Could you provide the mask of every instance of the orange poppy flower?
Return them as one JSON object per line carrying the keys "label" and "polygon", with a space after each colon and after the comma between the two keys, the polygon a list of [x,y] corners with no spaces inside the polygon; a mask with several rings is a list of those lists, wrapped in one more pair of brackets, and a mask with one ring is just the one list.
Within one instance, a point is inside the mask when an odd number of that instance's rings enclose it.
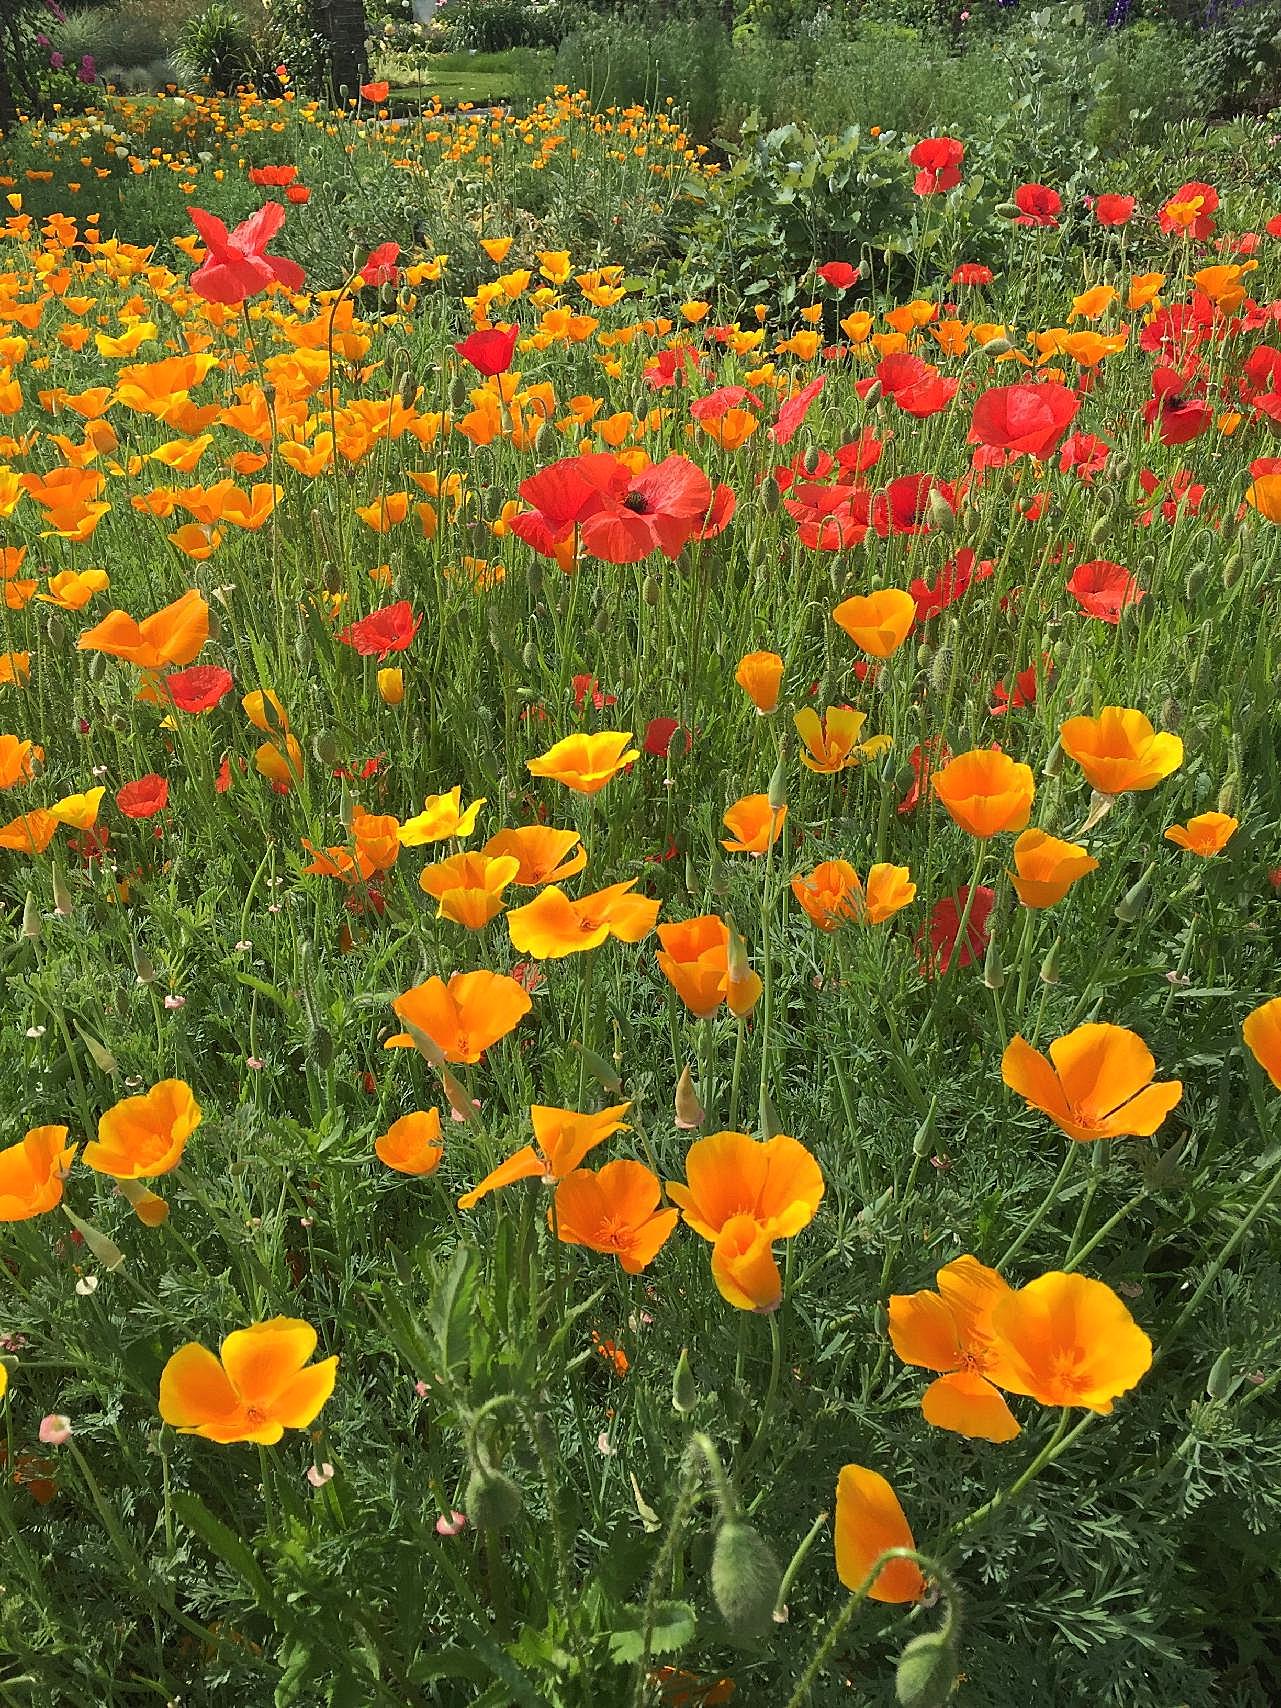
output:
{"label": "orange poppy flower", "polygon": [[268,741],[260,745],[255,752],[255,766],[260,773],[275,785],[287,789],[297,784],[303,772],[303,754],[300,744],[291,733],[284,737],[283,746]]}
{"label": "orange poppy flower", "polygon": [[77,1152],[77,1146],[67,1144],[68,1130],[65,1126],[51,1125],[31,1129],[19,1143],[0,1150],[0,1222],[15,1222],[29,1219],[57,1206],[63,1195],[63,1183]]}
{"label": "orange poppy flower", "polygon": [[1078,716],[1065,721],[1059,731],[1063,751],[1079,765],[1094,789],[1106,795],[1151,788],[1182,765],[1184,749],[1180,738],[1172,734],[1156,732],[1147,717],[1138,710],[1107,706],[1097,717]]}
{"label": "orange poppy flower", "polygon": [[1257,476],[1245,493],[1246,502],[1266,520],[1272,523],[1281,523],[1281,473],[1273,472]]}
{"label": "orange poppy flower", "polygon": [[69,570],[56,574],[49,579],[46,592],[37,594],[37,599],[65,610],[77,610],[82,608],[98,593],[106,590],[109,585],[109,578],[106,572],[100,569],[91,569],[80,572]]}
{"label": "orange poppy flower", "polygon": [[1020,901],[1028,909],[1046,908],[1059,903],[1078,879],[1097,869],[1100,863],[1083,847],[1054,837],[1039,829],[1027,829],[1017,838],[1013,846],[1015,870],[1009,875]]}
{"label": "orange poppy flower", "polygon": [[43,809],[33,808],[0,828],[0,847],[30,853],[43,853],[58,829],[58,820],[50,813]]}
{"label": "orange poppy flower", "polygon": [[1003,1054],[1002,1079],[1032,1107],[1041,1110],[1072,1139],[1083,1141],[1122,1136],[1152,1136],[1181,1098],[1181,1081],[1153,1082],[1156,1062],[1142,1039],[1129,1029],[1095,1021],[1083,1025],[1049,1045],[1049,1061],[1016,1034]]}
{"label": "orange poppy flower", "polygon": [[1242,1024],[1243,1039],[1256,1060],[1277,1088],[1281,1091],[1281,996],[1265,1002],[1250,1013]]}
{"label": "orange poppy flower", "polygon": [[916,887],[910,880],[907,868],[878,864],[870,868],[866,892],[854,867],[845,860],[822,861],[809,875],[798,874],[790,880],[793,894],[815,926],[824,931],[835,931],[845,920],[852,919],[871,924],[881,923],[915,899]]}
{"label": "orange poppy flower", "polygon": [[[887,1480],[872,1470],[853,1464],[842,1467],[838,1478],[835,1517],[835,1550],[837,1573],[843,1585],[852,1592],[861,1589],[877,1559],[888,1550],[896,1548],[915,1549],[915,1540],[897,1497]],[[886,1563],[867,1592],[870,1599],[894,1605],[922,1600],[927,1582],[914,1560],[898,1559]]]}
{"label": "orange poppy flower", "polygon": [[879,925],[915,900],[918,887],[911,880],[908,868],[886,863],[877,863],[868,870],[859,919],[870,925]]}
{"label": "orange poppy flower", "polygon": [[163,1080],[144,1094],[120,1100],[99,1118],[96,1140],[85,1144],[83,1159],[88,1167],[123,1182],[166,1174],[180,1163],[187,1139],[199,1125],[203,1114],[189,1086],[180,1079]]}
{"label": "orange poppy flower", "polygon": [[824,1194],[823,1176],[816,1159],[800,1142],[784,1134],[761,1142],[739,1132],[720,1132],[694,1141],[686,1156],[686,1183],[667,1183],[668,1195],[680,1208],[687,1224],[702,1237],[713,1242],[728,1221],[737,1216],[751,1216],[774,1239],[793,1237],[812,1221]]}
{"label": "orange poppy flower", "polygon": [[627,943],[640,942],[653,928],[662,902],[630,893],[639,880],[632,878],[574,901],[555,884],[547,884],[532,901],[508,913],[507,922],[512,944],[519,951],[541,959],[553,959],[596,948],[611,936]]}
{"label": "orange poppy flower", "polygon": [[[392,1003],[393,1013],[429,1038],[447,1063],[477,1063],[484,1051],[514,1028],[533,1006],[528,993],[511,977],[482,970],[454,974],[445,985],[438,975],[402,994]],[[386,1041],[385,1048],[415,1048],[415,1039],[406,1031]]]}
{"label": "orange poppy flower", "polygon": [[1021,831],[1028,825],[1036,786],[1030,766],[1014,761],[997,749],[976,749],[960,755],[941,768],[931,771],[931,786],[951,817],[961,828],[977,838],[986,839],[1006,831]]}
{"label": "orange poppy flower", "polygon": [[746,654],[740,661],[734,679],[748,696],[761,716],[773,713],[777,708],[785,661],[777,654],[766,650]]}
{"label": "orange poppy flower", "polygon": [[531,1106],[530,1113],[536,1144],[522,1147],[493,1169],[476,1187],[458,1198],[459,1209],[470,1209],[491,1191],[523,1179],[536,1178],[546,1181],[561,1181],[576,1170],[590,1151],[617,1132],[628,1129],[621,1118],[631,1106],[629,1102],[590,1115],[548,1106]]}
{"label": "orange poppy flower", "polygon": [[593,794],[600,791],[619,771],[639,758],[639,750],[629,745],[633,738],[626,732],[602,731],[592,734],[574,734],[563,739],[541,756],[527,762],[527,768],[534,776],[552,778],[578,793]]}
{"label": "orange poppy flower", "polygon": [[889,735],[872,736],[864,742],[859,739],[867,714],[848,707],[828,707],[820,718],[815,709],[807,707],[794,714],[794,723],[802,744],[799,756],[803,765],[814,772],[828,774],[836,773],[879,755],[893,745]]}
{"label": "orange poppy flower", "polygon": [[889,1334],[896,1353],[903,1362],[941,1372],[922,1397],[922,1414],[932,1425],[968,1436],[999,1442],[1015,1438],[1020,1428],[1006,1402],[985,1374],[993,1358],[992,1309],[1011,1289],[999,1274],[967,1254],[937,1271],[938,1292],[923,1290],[910,1295],[892,1295],[889,1301]]}
{"label": "orange poppy flower", "polygon": [[351,832],[358,856],[368,863],[372,871],[385,871],[395,864],[400,851],[398,819],[391,815],[371,815],[357,808],[352,818]]}
{"label": "orange poppy flower", "polygon": [[713,1280],[722,1297],[735,1308],[769,1315],[782,1303],[782,1277],[773,1253],[774,1236],[769,1227],[750,1214],[743,1213],[729,1217],[717,1234],[712,1246],[711,1269]]}
{"label": "orange poppy flower", "polygon": [[289,717],[283,705],[272,689],[257,689],[243,696],[241,704],[247,718],[253,727],[267,734],[290,731]]}
{"label": "orange poppy flower", "polygon": [[338,1359],[335,1355],[309,1366],[308,1361],[317,1347],[317,1332],[301,1319],[278,1317],[229,1334],[221,1343],[219,1357],[197,1343],[187,1343],[171,1356],[161,1373],[158,1409],[163,1420],[182,1433],[195,1434],[219,1443],[246,1442],[272,1445],[281,1439],[286,1428],[307,1429],[333,1394]]}
{"label": "orange poppy flower", "polygon": [[582,870],[587,862],[587,852],[581,845],[579,831],[535,824],[496,832],[485,845],[482,852],[491,857],[511,857],[517,860],[518,868],[512,882],[521,887],[537,887],[562,880]]}
{"label": "orange poppy flower", "polygon": [[105,787],[99,786],[85,792],[66,796],[54,804],[49,810],[52,817],[59,823],[81,831],[89,830],[96,824],[101,802],[105,795]]}
{"label": "orange poppy flower", "polygon": [[160,669],[167,665],[184,666],[193,663],[209,636],[209,607],[199,592],[193,589],[140,623],[121,610],[113,610],[94,628],[81,635],[77,643],[79,650],[99,651],[149,669]]}
{"label": "orange poppy flower", "polygon": [[440,1114],[436,1108],[407,1114],[401,1117],[374,1141],[375,1153],[386,1166],[400,1173],[413,1176],[431,1175],[438,1166],[443,1155]]}
{"label": "orange poppy flower", "polygon": [[658,965],[692,1013],[699,1018],[709,1018],[725,1000],[736,1017],[744,1018],[757,1003],[763,989],[760,977],[745,966],[730,968],[730,929],[717,915],[704,915],[686,921],[658,926],[658,934],[664,949],[657,955]]}
{"label": "orange poppy flower", "polygon": [[728,851],[763,855],[778,838],[787,816],[787,805],[774,809],[770,807],[768,795],[760,794],[741,798],[723,814],[723,823],[732,833],[731,838],[722,838],[722,846]]}
{"label": "orange poppy flower", "polygon": [[463,840],[473,833],[480,810],[485,803],[485,798],[479,798],[465,809],[461,808],[461,786],[456,786],[446,794],[425,797],[423,812],[403,822],[399,834],[402,847],[414,847],[453,837]]}
{"label": "orange poppy flower", "polygon": [[0,735],[0,789],[7,789],[32,780],[36,761],[43,759],[43,750],[29,740],[19,738],[11,734]]}
{"label": "orange poppy flower", "polygon": [[598,1252],[615,1255],[626,1274],[639,1274],[653,1259],[676,1227],[678,1211],[659,1207],[662,1189],[657,1175],[638,1161],[617,1159],[604,1165],[597,1173],[580,1167],[560,1181],[555,1192],[555,1210],[549,1213],[549,1223],[562,1243],[583,1246]]}
{"label": "orange poppy flower", "polygon": [[0,686],[27,683],[30,678],[30,654],[25,652],[0,653]]}
{"label": "orange poppy flower", "polygon": [[1217,812],[1207,812],[1190,818],[1186,825],[1173,824],[1164,831],[1164,838],[1185,849],[1206,859],[1222,851],[1239,827],[1239,820],[1229,815]]}
{"label": "orange poppy flower", "polygon": [[832,618],[864,652],[881,660],[890,657],[905,640],[915,624],[917,612],[916,603],[911,593],[896,589],[884,589],[868,595],[857,595],[844,600],[832,613]]}
{"label": "orange poppy flower", "polygon": [[1104,1283],[1076,1274],[1049,1272],[1020,1289],[1010,1291],[995,1304],[991,1316],[995,1352],[986,1374],[1008,1392],[1026,1395],[1049,1407],[1082,1407],[1104,1415],[1111,1413],[1115,1399],[1135,1386],[1152,1364],[1152,1342],[1137,1325],[1123,1301]]}
{"label": "orange poppy flower", "polygon": [[470,929],[480,929],[504,909],[503,891],[518,872],[518,862],[512,857],[491,857],[483,853],[462,852],[422,870],[418,886],[438,901],[437,917],[449,919]]}

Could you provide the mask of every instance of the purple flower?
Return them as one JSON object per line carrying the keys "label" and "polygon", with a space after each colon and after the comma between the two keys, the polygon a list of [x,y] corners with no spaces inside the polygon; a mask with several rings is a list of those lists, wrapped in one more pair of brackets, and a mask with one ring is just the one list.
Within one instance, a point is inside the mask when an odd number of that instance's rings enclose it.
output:
{"label": "purple flower", "polygon": [[91,54],[84,54],[77,74],[80,82],[91,85],[96,79],[96,70],[94,58]]}
{"label": "purple flower", "polygon": [[64,62],[64,58],[61,53],[56,51],[50,55],[50,67],[54,70],[58,70],[62,69]]}

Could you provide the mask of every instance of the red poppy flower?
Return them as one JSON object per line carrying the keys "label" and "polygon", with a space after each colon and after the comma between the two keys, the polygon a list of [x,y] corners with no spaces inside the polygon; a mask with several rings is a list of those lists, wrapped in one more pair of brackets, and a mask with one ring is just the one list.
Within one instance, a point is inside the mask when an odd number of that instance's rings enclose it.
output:
{"label": "red poppy flower", "polygon": [[825,379],[820,375],[788,399],[780,406],[776,420],[770,430],[770,436],[780,447],[788,445],[803,422],[813,402],[823,390]]}
{"label": "red poppy flower", "polygon": [[256,186],[264,187],[285,188],[294,182],[298,176],[298,166],[291,164],[269,165],[249,168],[249,181]]}
{"label": "red poppy flower", "polygon": [[913,185],[914,194],[924,196],[950,190],[961,182],[960,168],[965,152],[964,146],[958,139],[943,136],[922,139],[909,151],[909,161],[917,170]]}
{"label": "red poppy flower", "polygon": [[1213,234],[1215,221],[1212,217],[1219,207],[1219,198],[1216,190],[1208,184],[1198,181],[1189,181],[1179,187],[1158,212],[1158,222],[1162,231],[1169,235],[1203,240]]}
{"label": "red poppy flower", "polygon": [[1213,409],[1203,400],[1186,396],[1185,389],[1188,383],[1183,374],[1172,368],[1158,367],[1153,376],[1153,397],[1144,408],[1143,415],[1148,426],[1157,425],[1161,444],[1168,446],[1185,444],[1208,430],[1214,419]]}
{"label": "red poppy flower", "polygon": [[400,272],[397,264],[400,252],[400,245],[392,240],[376,246],[370,253],[359,274],[361,281],[368,286],[394,285],[399,282]]}
{"label": "red poppy flower", "polygon": [[[962,886],[954,896],[941,898],[935,905],[926,924],[920,928],[915,939],[918,961],[923,976],[929,978],[949,971],[969,898],[969,886]],[[974,896],[957,960],[958,967],[963,969],[982,960],[987,950],[989,939],[987,925],[995,898],[994,891],[986,886],[979,886]]]}
{"label": "red poppy flower", "polygon": [[1068,590],[1089,615],[1112,625],[1118,624],[1123,610],[1127,607],[1139,603],[1147,593],[1124,566],[1108,560],[1095,560],[1077,566],[1066,585]]}
{"label": "red poppy flower", "polygon": [[954,513],[957,507],[956,493],[952,484],[925,473],[903,475],[892,481],[873,502],[872,517],[877,533],[882,536],[925,534],[938,525],[931,520],[931,498],[939,497]]}
{"label": "red poppy flower", "polygon": [[300,184],[292,184],[285,189],[286,198],[291,204],[304,205],[310,200],[311,192],[310,188]]}
{"label": "red poppy flower", "polygon": [[701,368],[699,352],[693,345],[684,344],[660,350],[644,367],[643,376],[653,389],[666,389],[674,385],[679,377],[692,378]]}
{"label": "red poppy flower", "polygon": [[983,264],[973,263],[962,263],[956,267],[950,281],[953,285],[970,286],[987,285],[993,283],[994,275],[991,269]]}
{"label": "red poppy flower", "polygon": [[388,81],[384,80],[367,81],[360,85],[360,94],[365,100],[377,105],[381,105],[387,100],[390,86]]}
{"label": "red poppy flower", "polygon": [[748,402],[761,408],[761,398],[742,385],[724,385],[690,403],[690,416],[697,421],[717,420],[729,410]]}
{"label": "red poppy flower", "polygon": [[1096,198],[1093,205],[1093,211],[1096,222],[1102,227],[1119,227],[1129,222],[1135,210],[1136,197],[1114,193],[1103,193]]}
{"label": "red poppy flower", "polygon": [[590,694],[594,709],[598,711],[606,707],[616,705],[616,696],[604,694],[600,688],[596,677],[586,674],[575,674],[572,679],[572,685],[575,707],[581,710]]}
{"label": "red poppy flower", "polygon": [[795,485],[790,496],[784,499],[784,506],[797,522],[799,540],[810,549],[837,551],[859,544],[865,538],[871,522],[872,496],[865,488],[846,485],[829,485],[815,481],[803,481]]}
{"label": "red poppy flower", "polygon": [[125,785],[115,794],[116,805],[125,816],[136,819],[145,819],[154,816],[163,810],[167,804],[169,787],[167,778],[153,773]]}
{"label": "red poppy flower", "polygon": [[277,282],[292,290],[300,290],[305,282],[304,272],[295,262],[266,253],[266,246],[282,227],[287,213],[283,204],[269,201],[230,232],[222,220],[197,207],[187,209],[208,252],[204,261],[189,277],[191,288],[203,299],[225,305],[237,305]]}
{"label": "red poppy flower", "polygon": [[923,621],[949,607],[965,593],[972,581],[990,578],[994,572],[994,564],[990,559],[977,562],[972,548],[963,548],[941,568],[932,586],[919,577],[911,582],[909,589],[916,603],[918,620]]}
{"label": "red poppy flower", "polygon": [[511,530],[534,549],[551,557],[556,545],[564,541],[589,510],[601,502],[603,495],[618,498],[627,492],[630,479],[628,469],[607,451],[560,459],[522,481],[518,492],[533,508],[512,518]]}
{"label": "red poppy flower", "polygon": [[1057,215],[1062,211],[1062,199],[1058,192],[1047,186],[1030,182],[1016,188],[1013,200],[1019,212],[1014,221],[1016,225],[1052,228],[1058,225]]}
{"label": "red poppy flower", "polygon": [[1080,407],[1080,396],[1062,384],[1052,381],[1027,381],[1004,387],[991,388],[976,401],[971,422],[971,441],[990,447],[1029,454],[1040,459],[1047,457],[1066,431]]}
{"label": "red poppy flower", "polygon": [[507,372],[511,366],[518,334],[518,326],[513,325],[475,331],[453,346],[456,352],[483,376],[493,377]]}
{"label": "red poppy flower", "polygon": [[1106,442],[1091,433],[1078,431],[1071,434],[1064,441],[1060,451],[1059,462],[1060,471],[1074,470],[1083,483],[1092,485],[1093,477],[1104,470],[1111,448]]}
{"label": "red poppy flower", "polygon": [[832,289],[842,291],[850,288],[856,283],[861,275],[861,270],[844,261],[831,261],[816,268],[817,276]]}
{"label": "red poppy flower", "polygon": [[[667,758],[673,740],[682,727],[677,720],[667,717],[651,719],[647,725],[642,744],[643,751],[659,758]],[[684,752],[688,753],[692,746],[692,737],[689,731],[684,731]]]}
{"label": "red poppy flower", "polygon": [[908,758],[914,773],[914,780],[896,809],[901,816],[916,810],[922,798],[929,795],[931,777],[934,770],[946,764],[952,756],[950,749],[941,736],[932,736],[914,747]]}
{"label": "red poppy flower", "polygon": [[407,649],[421,625],[421,618],[416,617],[408,601],[400,601],[371,614],[342,630],[337,637],[339,641],[352,647],[362,656],[375,656],[381,660],[393,652],[400,652]]}
{"label": "red poppy flower", "polygon": [[1277,238],[1281,238],[1281,214],[1270,217],[1265,226],[1265,230],[1268,235]]}
{"label": "red poppy flower", "polygon": [[732,519],[736,509],[736,495],[730,487],[720,482],[713,492],[711,504],[705,518],[692,534],[691,539],[709,540],[720,535]]}
{"label": "red poppy flower", "polygon": [[674,560],[707,518],[713,506],[713,489],[705,472],[683,456],[675,453],[630,475],[625,490],[602,493],[579,524],[583,549],[591,555],[613,564],[636,562],[658,549]]}
{"label": "red poppy flower", "polygon": [[184,670],[173,673],[165,679],[164,686],[169,698],[178,709],[195,714],[210,710],[217,706],[234,685],[231,673],[222,667],[207,665],[194,665]]}
{"label": "red poppy flower", "polygon": [[1017,673],[1014,679],[1014,692],[1010,693],[1003,678],[993,688],[993,703],[989,708],[989,715],[1002,716],[1011,711],[1035,705],[1040,675],[1044,674],[1047,679],[1053,670],[1052,660],[1045,655],[1040,669],[1034,664]]}

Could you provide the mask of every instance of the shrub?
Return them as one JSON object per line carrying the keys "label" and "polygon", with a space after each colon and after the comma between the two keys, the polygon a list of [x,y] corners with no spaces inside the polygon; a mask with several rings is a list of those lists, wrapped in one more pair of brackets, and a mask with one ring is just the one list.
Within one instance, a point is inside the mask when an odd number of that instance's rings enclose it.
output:
{"label": "shrub", "polygon": [[560,0],[488,0],[451,0],[441,17],[451,46],[485,52],[497,52],[508,48],[556,46],[568,28],[568,12]]}
{"label": "shrub", "polygon": [[242,13],[222,0],[213,0],[212,4],[191,18],[181,32],[175,52],[175,64],[182,78],[192,82],[206,80],[219,90],[228,91],[255,69],[254,41],[248,22]]}

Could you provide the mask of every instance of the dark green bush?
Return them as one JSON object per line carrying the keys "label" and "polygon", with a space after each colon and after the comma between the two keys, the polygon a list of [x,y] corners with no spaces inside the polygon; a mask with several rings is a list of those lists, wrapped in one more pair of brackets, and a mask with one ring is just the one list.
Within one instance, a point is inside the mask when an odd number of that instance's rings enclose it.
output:
{"label": "dark green bush", "polygon": [[452,47],[471,49],[481,52],[498,52],[515,47],[555,47],[568,29],[568,12],[561,0],[450,0],[441,16]]}

